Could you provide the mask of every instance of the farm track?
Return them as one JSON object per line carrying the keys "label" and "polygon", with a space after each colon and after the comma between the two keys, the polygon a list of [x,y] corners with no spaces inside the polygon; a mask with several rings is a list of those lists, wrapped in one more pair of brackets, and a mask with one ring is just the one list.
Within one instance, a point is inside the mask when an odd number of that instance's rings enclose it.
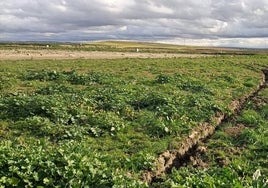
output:
{"label": "farm track", "polygon": [[[203,123],[198,126],[193,130],[191,132],[187,137],[183,138],[184,142],[181,143],[176,147],[180,149],[168,150],[160,154],[156,162],[157,164],[157,169],[154,171],[148,171],[143,174],[143,180],[149,184],[160,181],[159,180],[160,175],[164,173],[170,173],[172,168],[180,168],[184,164],[190,161],[191,156],[195,156],[198,151],[198,145],[203,142],[208,140],[212,134],[214,134],[217,128],[224,122],[228,121],[230,117],[226,114],[221,113],[212,118],[210,122]],[[259,84],[254,91],[238,100],[232,102],[229,107],[235,116],[243,109],[244,104],[248,101],[252,100],[256,96],[257,96],[260,91],[267,87],[268,77],[268,69],[264,69],[263,72],[262,78]]]}
{"label": "farm track", "polygon": [[126,52],[116,52],[94,51],[79,51],[57,50],[44,49],[40,50],[33,50],[20,49],[16,50],[0,50],[0,60],[27,60],[38,59],[111,59],[134,58],[172,58],[183,57],[194,58],[211,56],[212,55],[198,54],[190,54],[168,53],[148,53]]}

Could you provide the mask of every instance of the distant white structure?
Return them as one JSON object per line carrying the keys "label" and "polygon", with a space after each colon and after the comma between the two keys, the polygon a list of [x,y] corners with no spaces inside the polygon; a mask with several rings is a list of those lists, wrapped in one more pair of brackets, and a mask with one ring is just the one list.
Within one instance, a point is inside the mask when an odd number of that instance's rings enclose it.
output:
{"label": "distant white structure", "polygon": [[136,52],[139,52],[139,48],[138,49],[137,47]]}
{"label": "distant white structure", "polygon": [[46,44],[46,48],[49,48],[51,46],[47,45]]}

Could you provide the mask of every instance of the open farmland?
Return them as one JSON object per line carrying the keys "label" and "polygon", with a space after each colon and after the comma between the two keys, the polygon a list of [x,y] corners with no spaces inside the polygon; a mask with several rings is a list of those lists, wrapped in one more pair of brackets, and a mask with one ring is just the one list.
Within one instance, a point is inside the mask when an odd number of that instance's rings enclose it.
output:
{"label": "open farmland", "polygon": [[[189,46],[165,44],[156,43],[140,42],[118,41],[99,41],[101,42],[81,43],[12,43],[0,43],[0,59],[16,59],[14,60],[23,59],[92,59],[103,59],[126,58],[160,58],[183,57],[199,57],[215,55],[244,55],[263,54],[267,54],[267,49],[261,49],[257,50],[251,49],[225,48],[203,47]],[[136,52],[138,48],[139,53]]]}
{"label": "open farmland", "polygon": [[[208,125],[215,127],[219,123],[214,119],[220,116],[232,116],[242,103],[249,95],[254,93],[265,80],[263,70],[268,68],[268,58],[263,55],[247,56],[209,56],[190,58],[185,57],[159,58],[84,59],[58,59],[0,60],[0,185],[8,187],[16,186],[41,187],[158,187],[183,187],[248,186],[265,185],[267,174],[267,138],[267,88],[259,95],[263,98],[261,110],[249,102],[237,121],[245,126],[257,126],[256,131],[263,133],[260,139],[249,129],[245,129],[240,139],[236,137],[239,146],[233,145],[229,139],[233,140],[219,132],[215,137],[216,141],[203,147],[209,148],[206,158],[208,162],[206,170],[187,167],[178,170],[171,170],[174,164],[162,170],[158,156],[166,152],[177,153],[189,138],[195,137],[193,130],[202,130],[202,126]],[[244,156],[234,157],[234,163],[212,163],[216,156],[220,155],[220,161],[231,152],[227,149],[239,151]],[[244,157],[253,160],[260,165],[240,164],[245,161]],[[226,148],[219,148],[211,153],[216,142],[223,143]],[[259,170],[263,173],[257,179],[252,176]],[[234,181],[227,181],[233,174],[236,175]],[[205,181],[198,180],[200,176],[209,179]],[[162,175],[169,171],[169,176]],[[223,173],[215,174],[216,170]],[[194,184],[197,180],[201,184]],[[194,146],[190,144],[188,148]],[[190,173],[192,178],[188,178]]]}
{"label": "open farmland", "polygon": [[267,103],[268,99],[268,90],[267,86],[250,100],[246,102],[239,114],[232,116],[227,120],[221,124],[215,134],[211,137],[198,145],[185,159],[181,164],[181,169],[173,169],[169,175],[159,177],[152,187],[268,187],[268,182],[267,178],[268,174],[268,158],[267,154],[268,142],[268,133],[267,129],[268,123],[268,107]]}

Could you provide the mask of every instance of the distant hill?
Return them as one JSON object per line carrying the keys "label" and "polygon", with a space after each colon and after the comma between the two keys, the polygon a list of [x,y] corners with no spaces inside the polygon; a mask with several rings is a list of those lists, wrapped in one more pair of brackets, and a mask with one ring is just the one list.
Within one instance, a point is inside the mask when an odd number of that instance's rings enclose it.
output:
{"label": "distant hill", "polygon": [[48,49],[46,48],[53,49],[69,50],[92,51],[104,51],[127,52],[131,52],[148,53],[146,52],[155,53],[169,53],[204,54],[217,54],[221,55],[228,54],[268,54],[268,49],[251,49],[239,48],[217,47],[193,46],[176,45],[172,44],[158,43],[147,42],[133,41],[97,41],[93,42],[70,43],[48,42],[0,42],[0,49],[15,49],[19,48],[30,49]]}

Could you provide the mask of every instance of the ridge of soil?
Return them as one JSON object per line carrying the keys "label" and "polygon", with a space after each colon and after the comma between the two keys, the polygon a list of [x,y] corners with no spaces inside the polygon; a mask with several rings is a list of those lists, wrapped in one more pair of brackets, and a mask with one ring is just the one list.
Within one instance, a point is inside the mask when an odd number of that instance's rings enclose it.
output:
{"label": "ridge of soil", "polygon": [[[191,132],[187,137],[183,138],[183,142],[179,144],[176,150],[168,150],[160,154],[156,161],[157,166],[156,170],[152,171],[147,171],[143,173],[143,180],[149,184],[153,183],[158,181],[159,176],[164,173],[169,173],[173,167],[178,168],[182,166],[185,161],[189,161],[197,150],[201,150],[198,148],[198,144],[204,140],[209,138],[215,131],[218,126],[229,118],[227,114],[220,113],[212,118],[210,122],[201,123],[195,128]],[[260,82],[254,91],[237,100],[233,101],[229,106],[229,109],[236,115],[242,108],[246,101],[250,100],[260,92],[264,88],[267,83],[268,79],[268,69],[264,69],[266,70],[262,70],[263,74]],[[241,130],[230,130],[229,130],[235,134]],[[241,129],[244,127],[241,125]]]}

